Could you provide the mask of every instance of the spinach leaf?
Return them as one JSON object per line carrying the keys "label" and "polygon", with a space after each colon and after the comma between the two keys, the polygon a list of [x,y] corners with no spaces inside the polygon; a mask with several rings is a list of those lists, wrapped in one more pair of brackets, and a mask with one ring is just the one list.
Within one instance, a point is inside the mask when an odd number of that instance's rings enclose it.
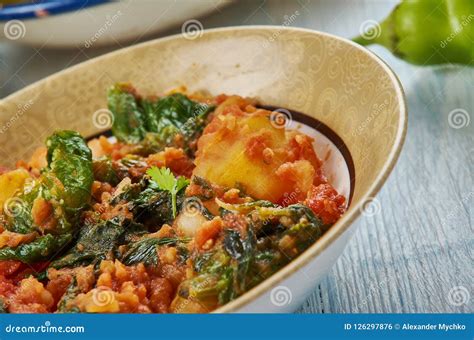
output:
{"label": "spinach leaf", "polygon": [[5,305],[5,303],[3,299],[3,298],[0,297],[0,314],[3,314],[8,313],[7,309]]}
{"label": "spinach leaf", "polygon": [[142,101],[142,106],[145,112],[147,132],[160,133],[165,129],[170,129],[170,127],[174,127],[177,131],[183,128],[188,122],[190,118],[195,118],[204,116],[214,108],[208,105],[195,102],[191,100],[183,94],[177,93],[163,97],[154,103],[149,101]]}
{"label": "spinach leaf", "polygon": [[7,229],[18,233],[27,233],[36,229],[31,215],[33,204],[36,198],[42,198],[52,203],[57,225],[55,229],[56,233],[67,232],[77,219],[79,211],[87,205],[90,199],[90,192],[93,181],[92,162],[91,152],[83,138],[78,133],[71,131],[58,131],[48,138],[46,144],[48,148],[47,156],[48,166],[39,178],[24,188],[24,192],[18,196],[22,206],[18,213],[8,217]]}
{"label": "spinach leaf", "polygon": [[175,245],[178,243],[178,239],[174,238],[145,238],[131,244],[127,252],[122,256],[122,262],[126,265],[131,265],[139,263],[143,263],[147,265],[158,265],[158,256],[156,248],[157,246],[170,245]]}
{"label": "spinach leaf", "polygon": [[202,272],[207,263],[209,263],[210,260],[213,255],[213,254],[212,250],[207,252],[196,254],[193,258],[193,267],[196,272]]}
{"label": "spinach leaf", "polygon": [[130,84],[118,83],[111,88],[108,93],[108,106],[114,117],[114,123],[112,129],[113,134],[120,141],[132,144],[141,143],[141,153],[149,153],[161,151],[166,146],[174,145],[176,134],[182,134],[184,141],[182,146],[186,146],[202,132],[207,115],[213,110],[215,106],[194,102],[183,94],[177,93],[162,97],[157,100],[137,98]]}
{"label": "spinach leaf", "polygon": [[69,305],[71,301],[73,301],[80,292],[80,290],[78,286],[76,277],[74,275],[72,281],[58,303],[57,308],[57,313],[77,313],[81,311],[78,307]]}
{"label": "spinach leaf", "polygon": [[288,207],[288,209],[291,213],[294,224],[284,232],[282,236],[289,235],[293,237],[296,245],[299,254],[305,250],[321,237],[323,224],[319,218],[315,216],[312,210],[306,206],[301,204],[296,204]]}
{"label": "spinach leaf", "polygon": [[[320,237],[322,223],[308,207],[298,204],[287,207],[280,207],[264,201],[257,201],[247,204],[228,206],[233,210],[226,210],[223,219],[225,224],[227,214],[238,214],[247,213],[246,219],[247,223],[244,231],[240,232],[232,228],[225,228],[223,241],[216,244],[213,249],[206,252],[195,252],[191,257],[196,275],[181,284],[178,290],[179,297],[186,299],[195,299],[207,306],[216,306],[221,305],[241,295],[270,276],[303,252]],[[282,245],[284,237],[291,244],[290,249],[285,249]],[[281,217],[286,219],[284,226],[280,221]]]}
{"label": "spinach leaf", "polygon": [[185,145],[188,146],[189,142],[190,142],[196,139],[200,136],[206,125],[207,121],[208,114],[214,110],[214,106],[208,106],[201,104],[201,105],[193,109],[196,113],[193,117],[189,118],[186,122],[181,128],[182,133]]}
{"label": "spinach leaf", "polygon": [[55,268],[72,267],[100,263],[101,260],[106,259],[109,254],[115,250],[119,243],[119,239],[125,231],[125,229],[122,224],[122,220],[118,217],[113,218],[113,219],[89,226],[84,226],[81,230],[76,245],[69,250],[64,256],[52,262],[51,266]]}
{"label": "spinach leaf", "polygon": [[85,141],[77,132],[64,130],[56,132],[48,138],[46,144],[48,148],[47,158],[49,168],[56,178],[60,180],[64,188],[64,192],[61,198],[64,200],[66,209],[70,209],[75,213],[86,206],[90,199],[91,188],[93,181],[92,158],[92,154]]}
{"label": "spinach leaf", "polygon": [[112,130],[115,137],[120,141],[130,143],[136,143],[142,140],[146,133],[144,115],[142,111],[138,106],[132,87],[128,84],[124,83],[118,83],[109,89],[108,94],[108,108],[113,113],[114,119]]}
{"label": "spinach leaf", "polygon": [[6,217],[6,229],[20,233],[28,233],[41,228],[34,224],[32,213],[34,203],[36,199],[45,199],[52,207],[52,212],[55,222],[53,230],[47,230],[52,234],[47,234],[38,238],[27,244],[23,244],[15,248],[4,248],[0,250],[0,259],[16,259],[26,263],[30,263],[42,260],[49,260],[54,255],[72,239],[71,230],[76,224],[81,210],[86,207],[90,199],[90,193],[93,180],[91,152],[83,138],[78,133],[71,131],[58,131],[48,138],[46,144],[48,148],[47,155],[48,165],[39,178],[25,186],[22,193],[18,196],[18,202],[21,202],[21,206],[16,213]]}
{"label": "spinach leaf", "polygon": [[256,239],[253,231],[253,227],[249,221],[244,239],[236,229],[225,229],[225,233],[224,240],[213,249],[207,252],[194,254],[193,260],[194,268],[197,273],[195,277],[188,280],[183,284],[179,290],[180,294],[197,299],[207,305],[213,301],[223,304],[244,293],[250,286],[253,282],[250,277],[250,271],[256,251]]}
{"label": "spinach leaf", "polygon": [[[234,270],[231,256],[221,247],[219,247],[203,254],[198,254],[198,258],[195,262],[195,269],[199,267],[199,271],[196,276],[183,282],[178,290],[179,294],[183,297],[189,297],[197,299],[206,305],[215,301],[221,304],[227,302],[236,295],[233,289]],[[200,264],[196,265],[197,261]]]}
{"label": "spinach leaf", "polygon": [[[130,200],[128,204],[129,209],[133,212],[136,221],[144,224],[147,226],[160,226],[166,223],[171,225],[174,219],[173,210],[173,201],[169,192],[160,190],[151,183],[142,191],[134,195],[134,197],[130,197]],[[179,210],[184,200],[184,191],[182,190],[177,193],[176,201],[177,209]]]}
{"label": "spinach leaf", "polygon": [[243,256],[244,248],[238,231],[234,229],[226,229],[225,231],[225,235],[223,243],[224,248],[227,252],[233,259],[238,260]]}
{"label": "spinach leaf", "polygon": [[26,197],[22,195],[17,202],[22,207],[14,208],[19,210],[13,215],[8,215],[2,216],[6,219],[6,224],[5,226],[7,230],[17,233],[26,234],[34,231],[35,228],[31,214],[32,206],[32,201],[28,201],[23,198]]}
{"label": "spinach leaf", "polygon": [[116,186],[120,181],[117,171],[114,168],[112,160],[108,157],[101,157],[101,158],[94,160],[92,165],[94,177],[95,180],[102,182],[106,182],[112,185],[112,186]]}
{"label": "spinach leaf", "polygon": [[244,293],[247,289],[248,273],[255,254],[256,241],[252,225],[249,221],[248,225],[246,238],[242,240],[240,233],[233,229],[226,229],[226,234],[224,238],[223,245],[224,249],[232,258],[231,264],[233,273],[233,289],[237,295]]}
{"label": "spinach leaf", "polygon": [[161,98],[155,103],[143,101],[142,104],[145,109],[146,118],[146,125],[149,132],[142,143],[144,148],[156,152],[160,150],[165,146],[175,145],[175,136],[180,133],[182,140],[177,146],[182,147],[191,155],[195,152],[190,147],[190,142],[199,137],[205,127],[208,114],[213,111],[214,107],[206,104],[202,104],[191,100],[184,95],[177,93]]}
{"label": "spinach leaf", "polygon": [[[315,242],[322,234],[323,223],[319,218],[315,216],[312,210],[306,206],[301,204],[296,204],[286,207],[259,205],[254,206],[252,211],[244,210],[252,215],[256,231],[256,235],[260,238],[268,237],[275,243],[287,235],[291,236],[297,248],[301,251],[305,250],[308,246]],[[287,221],[284,226],[280,221],[284,217]],[[242,207],[245,205],[239,205]]]}
{"label": "spinach leaf", "polygon": [[186,262],[189,258],[190,257],[190,253],[188,249],[185,244],[178,244],[177,246],[178,264],[182,265],[186,264]]}
{"label": "spinach leaf", "polygon": [[247,230],[247,234],[245,240],[241,241],[243,246],[241,256],[236,259],[237,263],[235,277],[235,283],[236,289],[239,295],[244,293],[247,289],[248,279],[249,275],[248,274],[253,262],[255,254],[256,240],[253,226],[251,222],[249,222]]}
{"label": "spinach leaf", "polygon": [[0,249],[0,260],[18,260],[28,264],[40,261],[45,261],[49,260],[64,248],[72,239],[71,234],[55,235],[49,234],[39,237],[28,244],[23,244],[15,248],[8,247]]}

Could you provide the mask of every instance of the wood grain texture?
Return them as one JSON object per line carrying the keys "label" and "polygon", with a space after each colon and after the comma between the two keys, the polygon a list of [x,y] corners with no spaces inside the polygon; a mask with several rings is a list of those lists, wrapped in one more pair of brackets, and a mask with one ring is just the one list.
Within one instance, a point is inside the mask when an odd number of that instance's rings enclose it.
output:
{"label": "wood grain texture", "polygon": [[[381,47],[372,47],[373,51],[382,57],[400,77],[406,93],[409,114],[408,133],[404,149],[395,169],[376,199],[380,209],[374,216],[362,216],[356,223],[357,232],[332,270],[298,312],[305,313],[400,312],[473,312],[473,279],[474,275],[473,262],[474,242],[473,231],[474,182],[474,68],[460,67],[416,67],[398,60]],[[327,0],[301,1],[255,1],[245,0],[225,8],[217,8],[213,14],[201,20],[205,28],[247,24],[263,24],[282,25],[289,16],[297,13],[293,26],[305,27],[349,37],[357,35],[361,24],[367,20],[379,20],[389,13],[397,1],[331,1]],[[119,47],[96,50],[80,50],[52,51],[2,44],[0,48],[0,98],[34,81],[63,68]],[[465,117],[465,123],[448,120],[452,111]],[[159,35],[177,33],[180,29],[174,29]]]}

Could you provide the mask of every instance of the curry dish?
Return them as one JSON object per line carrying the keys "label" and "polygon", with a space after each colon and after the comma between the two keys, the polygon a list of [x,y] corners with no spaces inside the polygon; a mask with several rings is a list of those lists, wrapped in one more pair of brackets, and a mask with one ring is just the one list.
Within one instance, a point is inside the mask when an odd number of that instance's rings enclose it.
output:
{"label": "curry dish", "polygon": [[0,313],[45,313],[52,312],[201,313],[211,311],[238,297],[270,276],[298,256],[321,236],[346,210],[345,198],[328,183],[310,137],[281,123],[278,113],[260,109],[254,100],[236,96],[220,95],[214,98],[204,94],[187,94],[185,89],[178,89],[163,96],[141,97],[130,84],[118,83],[108,91],[108,105],[112,120],[112,137],[101,136],[87,141],[77,132],[64,130],[53,133],[28,161],[19,161],[14,169],[0,168]]}

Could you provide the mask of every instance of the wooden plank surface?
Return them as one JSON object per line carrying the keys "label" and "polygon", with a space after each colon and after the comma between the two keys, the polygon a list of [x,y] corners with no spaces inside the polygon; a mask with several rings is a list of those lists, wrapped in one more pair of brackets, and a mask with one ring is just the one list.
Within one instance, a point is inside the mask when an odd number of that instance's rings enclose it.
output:
{"label": "wooden plank surface", "polygon": [[[357,231],[340,259],[318,288],[298,311],[304,313],[393,312],[473,312],[473,256],[474,248],[473,225],[474,187],[474,68],[460,67],[415,67],[396,59],[381,47],[373,47],[374,51],[387,61],[401,79],[408,100],[409,118],[407,140],[398,164],[377,198],[380,208],[374,216],[362,216],[356,223]],[[286,18],[299,11],[292,25],[320,30],[348,37],[357,35],[361,24],[367,20],[380,20],[394,7],[395,1],[332,1],[326,0],[302,1],[256,1],[244,0],[228,7],[217,7],[213,14],[200,20],[205,28],[230,25],[257,24],[281,25]],[[0,49],[0,98],[32,82],[61,69],[113,49],[56,51],[1,44]],[[155,36],[179,32],[179,28]]]}

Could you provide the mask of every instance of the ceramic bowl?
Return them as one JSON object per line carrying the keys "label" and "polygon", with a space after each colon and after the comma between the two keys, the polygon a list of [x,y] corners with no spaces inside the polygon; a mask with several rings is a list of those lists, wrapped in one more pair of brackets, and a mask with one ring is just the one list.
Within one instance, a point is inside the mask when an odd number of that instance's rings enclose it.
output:
{"label": "ceramic bowl", "polygon": [[387,65],[371,52],[347,40],[321,32],[295,28],[252,26],[209,30],[192,37],[177,35],[144,43],[114,52],[67,69],[27,87],[0,102],[0,156],[4,164],[11,165],[18,159],[27,159],[36,147],[44,143],[45,138],[56,129],[74,129],[88,137],[105,129],[107,122],[101,121],[99,113],[106,107],[106,89],[117,81],[130,81],[144,94],[162,93],[171,88],[184,85],[191,91],[205,90],[214,95],[224,93],[255,97],[263,104],[302,112],[301,118],[316,121],[329,128],[339,139],[330,139],[335,143],[345,144],[353,163],[353,170],[350,177],[352,195],[349,209],[336,224],[298,258],[271,277],[242,296],[217,310],[217,312],[289,312],[295,310],[314,289],[343,251],[354,229],[352,225],[383,184],[395,164],[405,137],[407,114],[402,88],[397,78]]}

